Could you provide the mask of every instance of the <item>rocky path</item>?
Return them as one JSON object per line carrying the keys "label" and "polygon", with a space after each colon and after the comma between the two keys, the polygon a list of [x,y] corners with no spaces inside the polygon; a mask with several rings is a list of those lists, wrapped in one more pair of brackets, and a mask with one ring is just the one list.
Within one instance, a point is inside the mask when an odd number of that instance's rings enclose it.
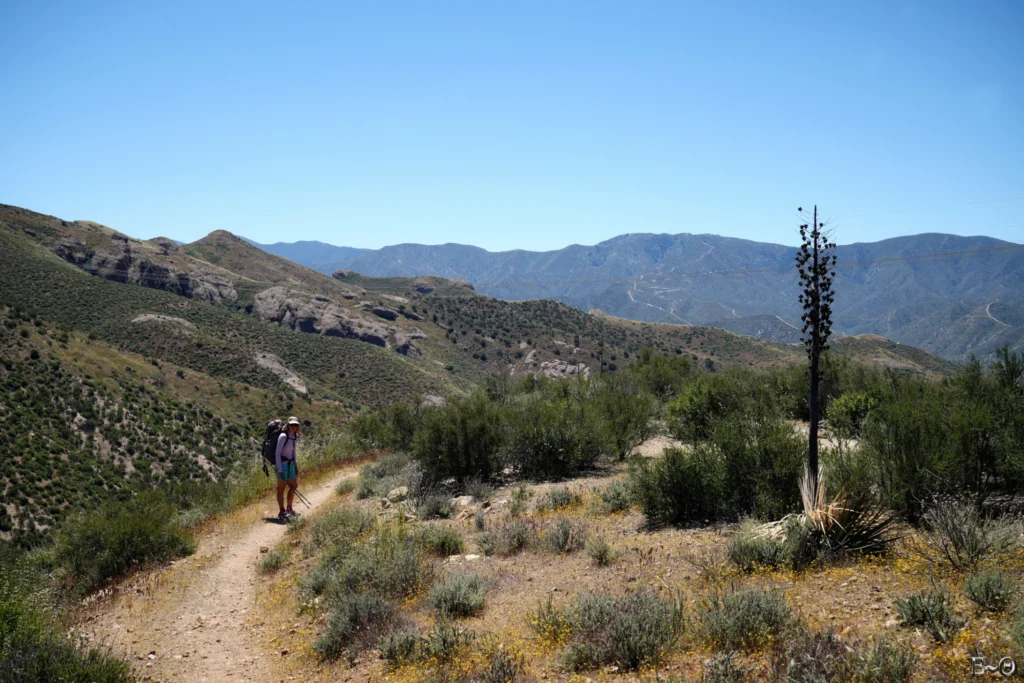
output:
{"label": "rocky path", "polygon": [[[80,633],[92,641],[109,645],[115,653],[129,658],[142,680],[203,682],[279,680],[277,664],[282,654],[259,637],[267,616],[259,613],[255,601],[258,564],[262,556],[261,549],[272,549],[283,537],[286,526],[269,521],[266,517],[276,513],[276,501],[263,501],[233,515],[223,526],[203,537],[195,555],[172,565],[138,577],[122,586],[114,597],[100,598],[79,626]],[[355,471],[343,471],[305,493],[314,510],[329,500],[340,480],[356,475]]]}

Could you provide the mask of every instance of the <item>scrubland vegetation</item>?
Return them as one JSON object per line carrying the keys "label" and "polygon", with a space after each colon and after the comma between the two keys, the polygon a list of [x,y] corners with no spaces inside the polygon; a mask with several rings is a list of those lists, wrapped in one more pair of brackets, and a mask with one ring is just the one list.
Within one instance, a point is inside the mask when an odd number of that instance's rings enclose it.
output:
{"label": "scrubland vegetation", "polygon": [[[803,486],[807,444],[798,427],[808,412],[800,369],[699,371],[685,358],[645,355],[614,377],[560,381],[496,378],[480,391],[438,407],[404,403],[359,416],[350,426],[354,442],[387,454],[363,469],[358,487],[361,508],[378,517],[376,525],[312,553],[321,559],[302,585],[315,586],[341,609],[369,586],[347,578],[401,570],[416,580],[378,583],[411,587],[396,594],[369,591],[387,607],[372,619],[374,639],[352,637],[329,616],[317,650],[327,660],[344,654],[350,665],[365,667],[379,654],[392,676],[436,680],[533,680],[540,673],[661,672],[662,680],[907,681],[955,676],[970,665],[965,654],[982,639],[995,652],[1019,652],[1024,610],[1018,607],[1018,583],[1024,569],[1016,511],[1024,462],[1024,356],[1004,350],[989,369],[973,363],[946,380],[869,369],[832,357],[825,360],[824,392],[823,485],[816,498]],[[860,634],[811,615],[802,584],[822,584],[835,572],[851,577],[903,576],[877,597],[892,619]],[[503,593],[502,568],[524,561],[550,580],[552,561],[567,572],[608,572],[596,591],[573,587],[526,605]],[[708,530],[726,538],[668,562],[651,560],[665,529]],[[360,574],[339,557],[390,557],[364,548],[404,533],[406,555]],[[632,455],[635,446],[657,433],[675,443],[660,454]],[[510,678],[490,679],[495,639],[507,655]],[[433,513],[434,501],[452,499],[451,519]],[[829,601],[843,601],[844,590],[830,586],[824,609]],[[471,508],[454,507],[459,495],[472,497]],[[400,488],[407,502],[382,502]],[[636,518],[633,530],[615,532],[623,520]],[[681,566],[689,581],[667,580]],[[486,499],[468,493],[484,488]]]}

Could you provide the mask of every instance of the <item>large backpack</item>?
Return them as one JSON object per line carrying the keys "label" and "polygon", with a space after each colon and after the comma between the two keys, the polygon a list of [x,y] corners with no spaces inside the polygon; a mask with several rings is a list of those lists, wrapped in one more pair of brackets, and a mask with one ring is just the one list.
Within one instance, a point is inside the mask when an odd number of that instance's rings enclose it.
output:
{"label": "large backpack", "polygon": [[285,430],[285,421],[276,419],[269,422],[266,427],[265,436],[261,446],[261,453],[263,461],[263,472],[269,476],[267,464],[276,469],[276,448],[279,436]]}

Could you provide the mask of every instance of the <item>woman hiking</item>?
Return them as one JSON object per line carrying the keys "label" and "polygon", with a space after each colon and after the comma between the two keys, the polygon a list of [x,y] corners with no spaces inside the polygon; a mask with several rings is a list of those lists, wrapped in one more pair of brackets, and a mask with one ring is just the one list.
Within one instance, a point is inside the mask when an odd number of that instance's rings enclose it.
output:
{"label": "woman hiking", "polygon": [[[297,475],[296,452],[297,441],[300,434],[300,423],[297,417],[293,416],[288,419],[286,428],[278,437],[275,453],[275,464],[277,475],[277,487],[276,491],[279,508],[279,518],[282,522],[286,522],[294,515],[293,504],[297,488]],[[286,508],[284,492],[287,485],[288,491]]]}

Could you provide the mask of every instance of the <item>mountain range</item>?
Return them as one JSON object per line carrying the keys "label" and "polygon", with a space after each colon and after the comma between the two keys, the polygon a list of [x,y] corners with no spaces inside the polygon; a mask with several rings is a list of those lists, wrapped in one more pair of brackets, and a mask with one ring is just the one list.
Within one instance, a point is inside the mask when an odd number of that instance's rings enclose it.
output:
{"label": "mountain range", "polygon": [[[507,300],[552,299],[585,310],[641,321],[713,326],[786,344],[799,340],[801,323],[794,247],[705,234],[627,234],[590,246],[573,245],[547,253],[522,250],[495,252],[460,244],[433,245],[401,244],[373,250],[338,247],[320,242],[281,243],[256,246],[328,274],[347,269],[375,277],[427,275],[467,280],[481,293]],[[876,334],[962,363],[972,355],[988,361],[1001,344],[1019,349],[1024,343],[1024,246],[987,237],[930,233],[838,246],[834,330],[841,335]]]}

